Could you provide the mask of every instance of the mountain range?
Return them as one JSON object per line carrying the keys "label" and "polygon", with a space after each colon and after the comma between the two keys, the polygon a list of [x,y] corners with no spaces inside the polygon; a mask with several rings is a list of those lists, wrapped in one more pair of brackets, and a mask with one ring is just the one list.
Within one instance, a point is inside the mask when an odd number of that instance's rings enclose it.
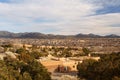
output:
{"label": "mountain range", "polygon": [[82,34],[82,33],[75,35],[60,35],[46,34],[41,33],[37,32],[30,32],[20,33],[16,33],[5,31],[0,31],[0,38],[25,38],[38,39],[59,39],[72,38],[120,38],[120,36],[118,35],[112,34],[104,36],[93,34]]}

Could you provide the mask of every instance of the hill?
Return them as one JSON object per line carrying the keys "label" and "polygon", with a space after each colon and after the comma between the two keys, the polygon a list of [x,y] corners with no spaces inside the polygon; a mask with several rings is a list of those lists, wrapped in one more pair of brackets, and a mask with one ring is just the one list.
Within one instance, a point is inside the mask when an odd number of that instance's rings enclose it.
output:
{"label": "hill", "polygon": [[14,33],[6,31],[0,31],[0,38],[26,38],[39,39],[59,39],[72,38],[120,38],[120,36],[114,34],[103,36],[98,35],[94,34],[84,34],[70,35],[66,35],[68,36],[64,35],[60,35],[46,34],[41,33],[37,32],[32,32],[18,33]]}

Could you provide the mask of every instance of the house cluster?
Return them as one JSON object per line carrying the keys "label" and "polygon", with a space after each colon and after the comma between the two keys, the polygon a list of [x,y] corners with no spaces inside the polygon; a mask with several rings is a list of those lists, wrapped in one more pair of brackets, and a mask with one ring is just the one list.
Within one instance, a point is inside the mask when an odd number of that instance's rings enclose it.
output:
{"label": "house cluster", "polygon": [[89,48],[92,52],[97,53],[107,53],[116,52],[120,52],[120,38],[89,38],[73,39],[9,39],[1,38],[0,41],[0,45],[9,43],[16,44],[26,44],[40,46],[55,46],[70,47],[80,48],[84,47]]}
{"label": "house cluster", "polygon": [[46,66],[47,69],[51,72],[57,71],[60,72],[58,71],[63,72],[61,71],[66,72],[67,72],[68,69],[68,73],[70,71],[77,71],[77,65],[78,63],[82,63],[84,61],[82,60],[91,59],[98,61],[100,58],[101,57],[95,57],[87,56],[73,57],[69,57],[67,58],[63,57],[61,58],[55,57],[49,54],[47,57],[42,57],[37,61],[39,61],[45,66]]}

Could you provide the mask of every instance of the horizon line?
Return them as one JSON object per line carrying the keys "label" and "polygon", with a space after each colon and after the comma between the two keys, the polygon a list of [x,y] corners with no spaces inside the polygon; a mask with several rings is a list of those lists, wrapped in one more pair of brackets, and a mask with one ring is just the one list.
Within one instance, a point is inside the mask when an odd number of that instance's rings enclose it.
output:
{"label": "horizon line", "polygon": [[21,32],[17,32],[4,30],[0,30],[0,32],[8,32],[17,34],[20,33],[39,33],[47,35],[58,35],[69,36],[80,35],[78,34],[86,35],[90,35],[91,34],[92,35],[105,36],[113,35],[120,36],[120,35],[112,33],[108,34],[103,34],[105,35],[100,34],[90,33],[83,33],[71,34],[59,34],[51,33],[47,33],[35,31],[32,31],[28,32],[30,31],[26,32],[28,31]]}

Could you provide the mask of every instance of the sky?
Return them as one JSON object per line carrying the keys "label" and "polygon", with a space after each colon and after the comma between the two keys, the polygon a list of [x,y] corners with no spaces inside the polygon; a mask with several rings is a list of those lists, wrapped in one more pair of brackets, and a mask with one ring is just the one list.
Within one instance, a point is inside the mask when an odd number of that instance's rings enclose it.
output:
{"label": "sky", "polygon": [[0,0],[0,31],[8,31],[17,33],[20,32],[39,32],[47,34],[55,34],[68,35],[72,35],[80,33],[87,34],[91,33],[95,34],[104,35],[111,34],[115,34],[120,35],[120,0]]}

